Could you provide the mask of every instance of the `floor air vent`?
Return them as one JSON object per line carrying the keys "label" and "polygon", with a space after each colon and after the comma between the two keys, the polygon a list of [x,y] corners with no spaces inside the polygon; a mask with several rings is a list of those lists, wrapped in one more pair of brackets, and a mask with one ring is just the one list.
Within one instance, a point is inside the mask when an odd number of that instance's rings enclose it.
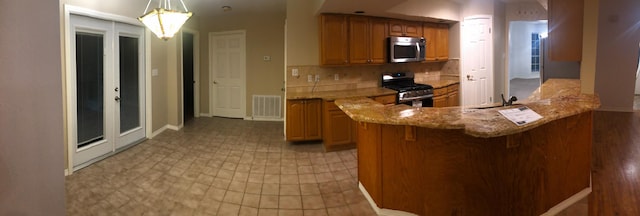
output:
{"label": "floor air vent", "polygon": [[253,119],[260,120],[260,119],[269,120],[274,119],[272,120],[277,120],[281,119],[281,96],[271,95],[253,95]]}

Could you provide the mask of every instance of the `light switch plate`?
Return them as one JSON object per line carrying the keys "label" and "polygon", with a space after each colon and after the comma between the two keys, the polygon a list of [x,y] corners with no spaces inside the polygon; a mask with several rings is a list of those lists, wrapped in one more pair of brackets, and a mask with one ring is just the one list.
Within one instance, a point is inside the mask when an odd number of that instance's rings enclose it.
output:
{"label": "light switch plate", "polygon": [[308,75],[308,82],[313,82],[313,75]]}
{"label": "light switch plate", "polygon": [[299,76],[299,72],[297,68],[293,68],[292,71],[292,76],[297,77]]}
{"label": "light switch plate", "polygon": [[158,69],[152,69],[152,76],[158,76]]}
{"label": "light switch plate", "polygon": [[339,74],[337,73],[335,74],[334,75],[334,80],[336,80],[336,81],[340,79]]}
{"label": "light switch plate", "polygon": [[270,61],[271,60],[271,56],[263,56],[263,60],[266,61]]}
{"label": "light switch plate", "polygon": [[320,80],[320,76],[321,75],[317,74],[315,76],[315,82],[319,82]]}

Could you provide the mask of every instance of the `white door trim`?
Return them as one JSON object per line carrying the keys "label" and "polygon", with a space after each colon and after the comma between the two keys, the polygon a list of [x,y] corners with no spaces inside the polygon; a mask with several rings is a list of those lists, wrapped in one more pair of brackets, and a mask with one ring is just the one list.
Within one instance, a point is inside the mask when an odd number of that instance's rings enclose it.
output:
{"label": "white door trim", "polygon": [[208,38],[209,44],[209,81],[207,86],[209,87],[209,112],[210,116],[214,116],[214,109],[215,105],[214,94],[214,67],[213,63],[214,51],[213,49],[214,47],[212,43],[212,38],[216,36],[230,35],[233,34],[242,34],[244,38],[245,48],[244,52],[245,58],[244,66],[242,64],[242,73],[241,78],[243,83],[243,89],[241,93],[241,107],[242,117],[246,116],[246,70],[246,30],[236,30],[234,31],[213,32],[209,32]]}
{"label": "white door trim", "polygon": [[[65,65],[63,77],[64,86],[68,86],[70,82],[75,82],[75,76],[71,77],[68,75],[72,73],[73,65],[71,55],[71,36],[69,33],[71,29],[70,18],[71,14],[87,16],[88,17],[113,21],[139,26],[143,26],[139,21],[133,18],[93,10],[67,4],[63,4],[64,39],[64,61]],[[149,138],[152,133],[152,111],[151,107],[152,101],[151,88],[151,67],[151,40],[149,40],[152,32],[145,28],[144,42],[145,58],[145,89],[146,113],[145,123],[146,129],[146,137]],[[73,174],[73,154],[75,142],[75,131],[70,129],[70,122],[73,122],[73,117],[69,106],[69,98],[75,97],[75,92],[68,91],[68,87],[65,87],[65,97],[63,103],[65,107],[64,111],[66,116],[63,127],[66,128],[67,144],[67,163],[66,167],[69,175]]]}

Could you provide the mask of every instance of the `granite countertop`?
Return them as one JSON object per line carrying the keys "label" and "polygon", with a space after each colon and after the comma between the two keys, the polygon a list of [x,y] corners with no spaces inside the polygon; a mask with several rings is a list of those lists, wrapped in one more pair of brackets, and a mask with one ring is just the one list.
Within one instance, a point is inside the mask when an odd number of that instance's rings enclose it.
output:
{"label": "granite countertop", "polygon": [[372,97],[388,95],[393,95],[397,93],[395,90],[385,88],[377,87],[375,88],[366,88],[343,90],[327,91],[305,92],[287,92],[286,99],[318,99],[329,100],[329,101],[343,98],[366,97]]}
{"label": "granite countertop", "polygon": [[[335,103],[348,115],[356,121],[383,124],[416,126],[437,129],[463,129],[467,135],[485,138],[502,136],[514,134],[529,130],[552,121],[596,109],[600,106],[599,98],[595,95],[585,94],[580,94],[580,80],[560,79],[551,79],[546,82],[526,100],[511,107],[501,107],[486,109],[472,109],[471,107],[417,108],[405,105],[383,105],[367,98],[353,98],[336,100]],[[526,106],[544,117],[539,120],[520,127],[516,125],[501,115],[497,110],[520,107]]]}
{"label": "granite countertop", "polygon": [[460,82],[459,78],[457,77],[440,77],[440,79],[438,80],[417,81],[415,82],[421,84],[425,84],[430,85],[437,89],[438,88],[440,88],[455,84],[459,84]]}

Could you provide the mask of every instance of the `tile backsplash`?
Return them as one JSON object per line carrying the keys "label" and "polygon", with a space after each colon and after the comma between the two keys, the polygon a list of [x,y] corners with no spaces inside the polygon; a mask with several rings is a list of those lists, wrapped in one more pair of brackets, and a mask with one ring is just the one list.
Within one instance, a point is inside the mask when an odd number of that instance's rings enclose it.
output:
{"label": "tile backsplash", "polygon": [[[349,66],[336,67],[318,66],[287,66],[287,90],[291,92],[298,92],[321,91],[344,90],[361,88],[380,87],[380,78],[382,73],[410,71],[414,72],[416,81],[438,80],[441,74],[452,75],[459,75],[459,61],[455,59],[444,62],[422,63],[387,64],[383,65]],[[298,69],[298,76],[292,76],[292,69]],[[320,78],[318,82],[314,82],[316,74]],[[310,74],[312,82],[307,81]]]}

